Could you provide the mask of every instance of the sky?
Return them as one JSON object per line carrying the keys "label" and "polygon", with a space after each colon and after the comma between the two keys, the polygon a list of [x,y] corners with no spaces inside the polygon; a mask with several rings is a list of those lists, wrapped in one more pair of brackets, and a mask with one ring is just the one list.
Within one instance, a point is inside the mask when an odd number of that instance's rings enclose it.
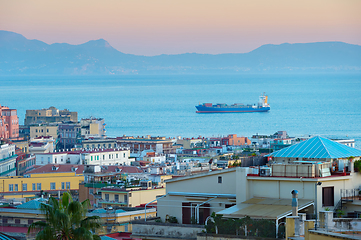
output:
{"label": "sky", "polygon": [[207,0],[0,0],[0,29],[19,33],[30,39],[36,39],[49,43],[61,43],[80,44],[88,41],[102,38],[109,42],[114,48],[124,53],[152,56],[161,54],[198,53],[208,53],[212,54],[227,53],[241,53],[248,52],[264,44],[298,43],[330,41],[340,41],[348,43],[361,45],[361,0]]}

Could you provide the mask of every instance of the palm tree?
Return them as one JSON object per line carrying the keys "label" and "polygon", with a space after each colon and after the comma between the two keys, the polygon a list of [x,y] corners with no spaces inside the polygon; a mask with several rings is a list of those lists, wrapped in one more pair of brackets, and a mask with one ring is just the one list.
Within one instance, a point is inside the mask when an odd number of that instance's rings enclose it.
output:
{"label": "palm tree", "polygon": [[74,201],[69,193],[65,192],[60,200],[50,197],[48,204],[41,203],[40,210],[46,215],[46,221],[39,221],[31,224],[28,229],[28,233],[38,230],[35,240],[77,240],[100,239],[99,236],[92,233],[97,229],[101,228],[100,220],[99,216],[86,217],[87,210],[90,206],[90,203],[88,199],[82,202]]}

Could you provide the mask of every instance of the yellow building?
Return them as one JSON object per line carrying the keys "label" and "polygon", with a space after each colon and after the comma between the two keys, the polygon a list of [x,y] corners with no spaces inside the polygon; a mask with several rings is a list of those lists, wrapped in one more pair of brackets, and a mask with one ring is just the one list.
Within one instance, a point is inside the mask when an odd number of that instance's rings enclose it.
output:
{"label": "yellow building", "polygon": [[[151,208],[147,207],[145,215],[145,208],[137,209],[133,208],[125,210],[121,209],[110,209],[112,210],[97,209],[87,214],[89,217],[94,216],[99,216],[103,225],[107,226],[111,226],[110,233],[117,232],[132,232],[132,226],[131,221],[137,220],[156,217],[157,213],[156,208]],[[106,232],[107,230],[105,227],[104,231]]]}
{"label": "yellow building", "polygon": [[40,125],[42,126],[30,126],[30,138],[34,138],[42,136],[49,136],[53,137],[54,140],[56,140],[58,136],[58,126]]}
{"label": "yellow building", "polygon": [[[112,210],[97,209],[87,214],[88,217],[95,216],[99,216],[101,219],[101,223],[103,226],[103,230],[97,231],[97,234],[101,234],[109,231],[108,227],[112,226],[111,227],[110,232],[132,232],[132,226],[131,222],[135,220],[144,219],[145,217],[150,218],[156,217],[156,208],[147,208],[146,213],[144,208],[141,209],[130,209],[124,210],[120,209]],[[40,211],[39,206],[41,202],[46,203],[47,199],[43,199],[35,199],[24,204],[19,205],[15,208],[0,208],[0,222],[1,226],[6,227],[10,226],[13,227],[28,227],[31,223],[45,220],[45,215]],[[32,239],[33,236],[27,236]]]}
{"label": "yellow building", "polygon": [[34,196],[41,191],[46,192],[52,192],[72,190],[79,190],[79,183],[85,180],[83,174],[76,174],[76,172],[56,172],[54,173],[30,174],[24,177],[17,176],[9,177],[0,177],[0,195],[6,198],[21,198]]}
{"label": "yellow building", "polygon": [[130,189],[112,187],[110,188],[102,188],[100,192],[103,198],[98,201],[103,207],[112,206],[120,206],[135,207],[144,204],[146,204],[154,200],[159,196],[165,195],[165,188],[143,189],[142,188]]}

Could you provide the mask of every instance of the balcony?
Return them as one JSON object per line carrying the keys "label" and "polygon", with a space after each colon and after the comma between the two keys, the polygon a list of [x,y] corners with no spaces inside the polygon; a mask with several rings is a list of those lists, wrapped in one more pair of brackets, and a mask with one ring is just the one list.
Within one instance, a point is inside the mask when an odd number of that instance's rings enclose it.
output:
{"label": "balcony", "polygon": [[98,203],[100,204],[111,205],[126,206],[128,206],[128,203],[126,202],[121,202],[106,200],[107,199],[103,200],[105,199],[99,199]]}

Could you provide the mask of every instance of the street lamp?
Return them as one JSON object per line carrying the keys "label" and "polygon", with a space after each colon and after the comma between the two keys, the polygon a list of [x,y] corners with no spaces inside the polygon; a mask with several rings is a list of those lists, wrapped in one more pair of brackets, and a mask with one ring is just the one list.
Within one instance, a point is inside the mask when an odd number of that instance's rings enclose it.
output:
{"label": "street lamp", "polygon": [[321,185],[323,183],[321,182],[316,182],[315,185],[315,206],[314,204],[315,208],[315,230],[317,230],[317,186]]}

